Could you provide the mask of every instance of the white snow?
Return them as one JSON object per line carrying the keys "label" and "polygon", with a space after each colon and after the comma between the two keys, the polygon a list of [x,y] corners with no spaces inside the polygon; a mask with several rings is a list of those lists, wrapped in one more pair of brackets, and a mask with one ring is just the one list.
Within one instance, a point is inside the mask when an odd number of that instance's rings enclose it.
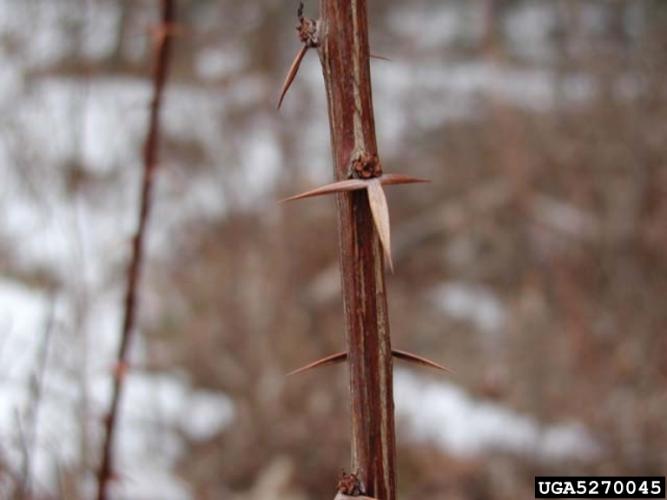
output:
{"label": "white snow", "polygon": [[244,45],[237,44],[232,47],[228,47],[223,53],[218,47],[212,48],[204,48],[196,55],[195,64],[195,69],[199,77],[203,80],[216,80],[234,76],[243,71],[248,59]]}
{"label": "white snow", "polygon": [[576,423],[566,423],[548,426],[542,425],[532,417],[522,415],[499,404],[474,399],[452,383],[443,381],[437,382],[400,369],[396,371],[394,384],[397,416],[408,424],[408,429],[417,440],[425,442],[434,442],[443,449],[458,456],[467,457],[478,456],[486,451],[497,451],[514,453],[542,460],[590,460],[600,453],[599,447],[584,427]]}
{"label": "white snow", "polygon": [[479,332],[487,334],[503,333],[507,319],[507,312],[501,301],[490,288],[465,282],[447,282],[434,288],[431,293],[431,298],[435,306],[455,320],[470,322]]}
{"label": "white snow", "polygon": [[433,9],[415,8],[414,3],[409,3],[392,11],[389,16],[388,21],[389,28],[398,36],[414,41],[416,47],[420,50],[431,49],[454,43],[458,38],[470,34],[469,27],[465,22],[464,10],[451,3],[444,2]]}
{"label": "white snow", "polygon": [[[231,399],[221,394],[195,389],[184,376],[169,373],[151,374],[135,370],[130,372],[122,402],[118,436],[119,474],[129,480],[121,482],[122,498],[187,498],[185,486],[172,476],[170,470],[183,451],[182,433],[194,439],[204,439],[225,428],[233,419],[234,409]],[[37,353],[42,337],[50,301],[44,294],[7,280],[0,280],[0,327],[3,331],[0,353],[0,392],[3,404],[0,408],[0,451],[17,469],[22,459],[22,440],[17,423],[24,420],[31,400],[29,381],[37,368]],[[68,321],[67,300],[57,301],[56,328],[52,335],[43,394],[38,413],[37,436],[33,470],[39,489],[50,490],[56,485],[56,467],[76,463],[83,431],[78,410],[82,396],[76,370],[81,358],[70,354],[72,335],[63,325]],[[118,303],[114,300],[93,308],[95,332],[93,353],[96,357],[84,373],[90,386],[91,406],[87,424],[92,424],[92,432],[99,436],[102,415],[106,412],[110,395],[109,369],[113,358],[118,327]],[[141,358],[141,341],[133,347],[133,359]],[[159,482],[152,483],[146,478],[160,478]]]}

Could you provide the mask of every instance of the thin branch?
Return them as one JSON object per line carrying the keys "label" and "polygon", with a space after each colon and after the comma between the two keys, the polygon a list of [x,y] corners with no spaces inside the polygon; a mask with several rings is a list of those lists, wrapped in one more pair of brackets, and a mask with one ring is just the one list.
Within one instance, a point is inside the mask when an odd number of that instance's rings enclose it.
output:
{"label": "thin branch", "polygon": [[28,440],[21,417],[20,409],[14,408],[15,425],[22,456],[22,466],[21,475],[18,488],[16,491],[16,500],[29,500],[27,484],[27,466],[30,461],[30,449],[28,444]]}
{"label": "thin branch", "polygon": [[100,467],[98,473],[98,485],[97,500],[106,500],[109,496],[109,484],[114,476],[113,456],[114,450],[114,437],[127,366],[128,351],[135,327],[138,288],[144,253],[145,240],[150,214],[154,178],[158,162],[158,147],[160,135],[160,116],[163,93],[167,77],[171,53],[172,38],[174,34],[175,9],[173,0],[161,0],[161,23],[155,39],[155,60],[153,79],[153,91],[147,135],[144,150],[143,178],[137,228],[133,238],[132,253],[127,272],[127,279],[124,306],[124,317],[122,325],[120,342],[114,374],[111,404],[105,423],[105,432]]}
{"label": "thin branch", "polygon": [[39,410],[42,399],[44,380],[47,365],[49,348],[54,324],[55,308],[55,304],[52,298],[50,304],[38,352],[34,373],[30,385],[30,392],[31,400],[25,418],[24,441],[24,453],[22,471],[21,498],[30,498],[33,458],[36,454],[39,416]]}

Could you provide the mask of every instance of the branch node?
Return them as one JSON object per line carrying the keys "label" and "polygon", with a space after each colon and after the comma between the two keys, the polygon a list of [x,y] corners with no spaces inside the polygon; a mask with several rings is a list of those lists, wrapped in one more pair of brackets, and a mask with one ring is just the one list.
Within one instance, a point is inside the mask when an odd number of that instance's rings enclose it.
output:
{"label": "branch node", "polygon": [[315,48],[320,46],[319,33],[320,24],[318,20],[304,17],[299,19],[299,23],[296,27],[300,41],[309,48]]}
{"label": "branch node", "polygon": [[344,471],[342,471],[337,484],[337,489],[339,493],[350,496],[358,496],[364,494],[363,486],[357,474],[353,473],[349,473],[349,474]]}
{"label": "branch node", "polygon": [[303,17],[303,2],[301,2],[297,10],[297,15],[299,22],[296,27],[299,38],[303,45],[295,57],[289,69],[286,77],[281,88],[279,100],[276,109],[280,109],[285,96],[296,76],[300,67],[302,61],[308,49],[312,48],[316,48],[320,46],[319,34],[320,30],[320,21],[309,18]]}
{"label": "branch node", "polygon": [[377,155],[371,154],[365,151],[358,151],[352,155],[350,173],[351,176],[363,179],[368,179],[378,177],[382,175],[382,167]]}
{"label": "branch node", "polygon": [[314,48],[320,45],[319,35],[320,21],[303,16],[304,5],[301,1],[297,10],[298,25],[297,23],[296,29],[300,40],[309,48]]}

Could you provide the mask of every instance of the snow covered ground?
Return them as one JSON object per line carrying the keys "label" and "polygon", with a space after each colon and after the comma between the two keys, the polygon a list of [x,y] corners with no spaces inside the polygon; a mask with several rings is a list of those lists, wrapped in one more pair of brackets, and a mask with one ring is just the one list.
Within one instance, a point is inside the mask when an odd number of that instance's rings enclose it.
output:
{"label": "snow covered ground", "polygon": [[[586,460],[594,458],[601,451],[587,430],[575,422],[544,426],[533,418],[508,409],[501,404],[477,400],[451,382],[426,378],[404,370],[396,370],[395,393],[398,418],[404,421],[413,439],[434,442],[450,453],[465,457],[474,456],[489,450],[517,453],[539,460]],[[203,439],[219,431],[232,421],[234,413],[233,402],[223,394],[217,394],[193,388],[182,373],[149,374],[137,371],[131,373],[122,407],[119,449],[119,466],[123,479],[119,484],[119,493],[129,498],[190,499],[188,487],[170,472],[183,447],[181,435]],[[80,377],[85,376],[90,386],[89,418],[101,420],[110,396],[107,372],[101,368],[111,363],[110,352],[101,360],[104,350],[91,349],[91,362],[87,371],[77,371],[77,349],[71,345],[71,335],[67,330],[67,310],[62,301],[57,301],[55,309],[56,325],[48,349],[45,383],[37,417],[36,447],[32,459],[37,488],[52,490],[57,483],[57,467],[76,462],[82,439]],[[3,279],[0,283],[0,326],[3,332],[0,345],[0,393],[3,403],[0,409],[0,437],[2,457],[18,468],[22,462],[23,444],[20,429],[29,410],[31,398],[29,381],[38,370],[38,352],[44,340],[44,329],[51,306],[49,297],[11,281]],[[105,305],[95,308],[95,337],[88,340],[112,345],[118,330],[118,300],[109,300]],[[141,344],[134,351],[135,359],[141,356]],[[487,317],[487,312],[481,311],[481,318]]]}
{"label": "snow covered ground", "polygon": [[452,454],[463,457],[476,457],[488,451],[513,453],[538,461],[586,461],[596,458],[601,450],[586,428],[575,422],[566,422],[555,425],[542,425],[536,419],[509,409],[500,404],[477,400],[451,382],[429,380],[404,370],[398,370],[395,375],[395,398],[398,417],[406,422],[413,437],[419,441],[433,443]]}

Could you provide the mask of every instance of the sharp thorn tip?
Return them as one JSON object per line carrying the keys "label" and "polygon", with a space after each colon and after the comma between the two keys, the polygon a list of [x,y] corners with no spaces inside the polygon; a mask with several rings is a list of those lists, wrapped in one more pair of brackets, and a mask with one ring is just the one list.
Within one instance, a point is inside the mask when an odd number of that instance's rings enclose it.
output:
{"label": "sharp thorn tip", "polygon": [[284,199],[281,202],[293,201],[305,198],[351,191],[363,189],[367,187],[368,181],[357,179],[349,179],[346,180],[334,182]]}
{"label": "sharp thorn tip", "polygon": [[289,69],[285,79],[281,88],[280,95],[277,106],[277,110],[280,109],[286,94],[295,78],[298,72],[301,63],[308,49],[308,46],[304,44],[298,52],[295,57]]}
{"label": "sharp thorn tip", "polygon": [[412,353],[405,351],[396,349],[392,349],[392,355],[396,358],[433,368],[450,373],[454,373],[452,370],[436,362],[424,357],[416,355]]}
{"label": "sharp thorn tip", "polygon": [[339,352],[322,358],[290,372],[286,376],[288,377],[328,364],[341,362],[347,359],[347,352]]}

